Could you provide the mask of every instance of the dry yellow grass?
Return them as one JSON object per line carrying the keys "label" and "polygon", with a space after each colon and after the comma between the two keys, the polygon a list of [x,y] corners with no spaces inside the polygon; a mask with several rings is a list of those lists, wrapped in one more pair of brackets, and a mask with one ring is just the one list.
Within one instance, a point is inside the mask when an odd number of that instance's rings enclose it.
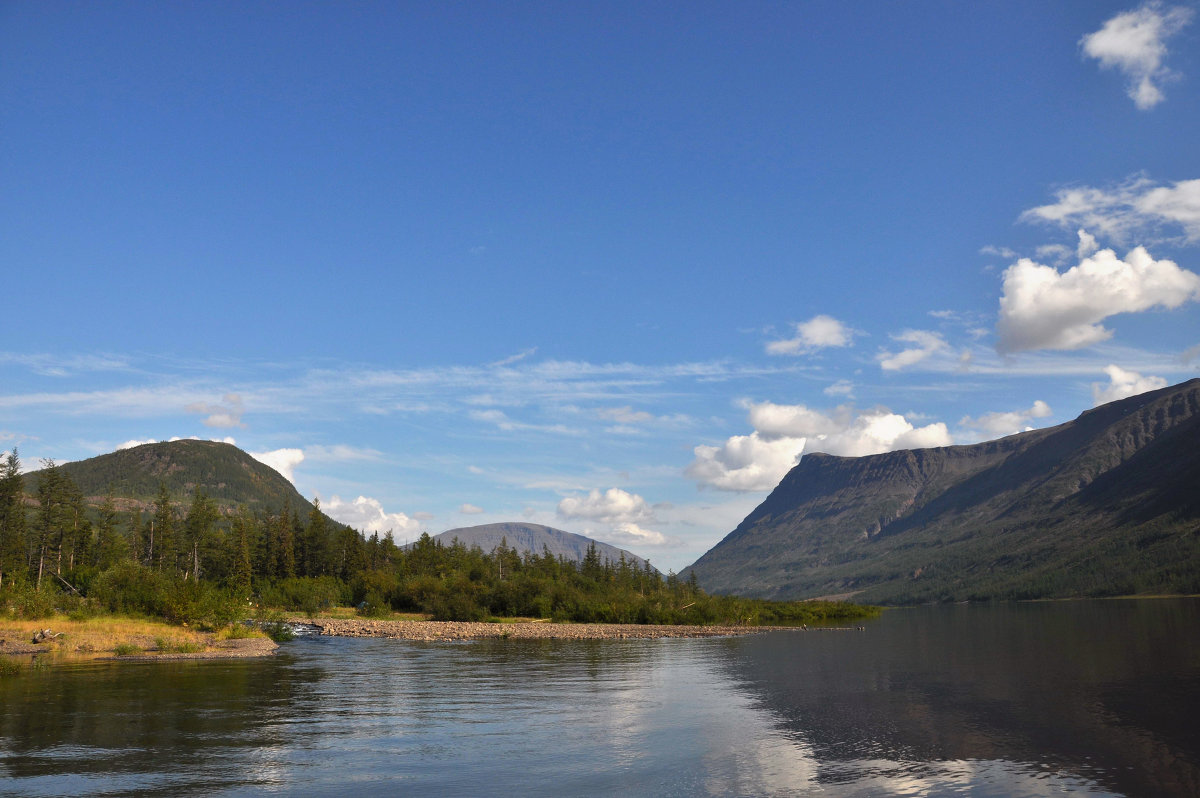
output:
{"label": "dry yellow grass", "polygon": [[33,621],[0,620],[0,638],[13,643],[29,643],[38,631],[48,629],[59,637],[39,644],[39,648],[58,653],[77,654],[95,654],[115,651],[119,645],[134,646],[143,650],[152,650],[160,648],[206,647],[213,637],[187,628],[174,626],[158,621],[117,616],[107,616],[75,621],[63,615]]}

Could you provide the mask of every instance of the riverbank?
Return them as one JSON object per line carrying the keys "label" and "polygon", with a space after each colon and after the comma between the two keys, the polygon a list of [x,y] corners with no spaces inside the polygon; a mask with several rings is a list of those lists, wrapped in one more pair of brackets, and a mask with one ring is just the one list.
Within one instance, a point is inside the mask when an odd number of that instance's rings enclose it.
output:
{"label": "riverbank", "polygon": [[109,616],[78,620],[59,616],[35,621],[0,621],[0,655],[12,657],[39,656],[67,659],[142,661],[239,658],[271,656],[279,646],[259,630],[239,627],[218,632],[204,632],[150,620]]}
{"label": "riverbank", "polygon": [[[751,634],[775,630],[805,631],[804,627],[643,625],[631,624],[574,624],[543,622],[492,623],[478,622],[394,621],[366,619],[290,618],[292,622],[307,624],[318,628],[323,635],[347,637],[368,637],[431,641],[482,639],[637,639],[714,637]],[[843,630],[847,627],[833,627]]]}

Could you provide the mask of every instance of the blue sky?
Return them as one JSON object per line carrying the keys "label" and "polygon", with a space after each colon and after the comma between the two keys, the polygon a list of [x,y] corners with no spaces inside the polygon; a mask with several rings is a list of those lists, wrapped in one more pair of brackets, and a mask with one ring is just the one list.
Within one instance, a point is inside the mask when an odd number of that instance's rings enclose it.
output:
{"label": "blue sky", "polygon": [[1098,403],[1198,376],[1200,365],[1200,5],[1088,3],[126,3],[0,2],[0,260],[4,289],[0,359],[0,448],[18,447],[26,466],[81,459],[136,442],[184,437],[229,439],[279,469],[339,519],[403,539],[476,523],[524,519],[595,536],[678,571],[732,530],[805,451],[848,455],[977,441],[1067,421]]}

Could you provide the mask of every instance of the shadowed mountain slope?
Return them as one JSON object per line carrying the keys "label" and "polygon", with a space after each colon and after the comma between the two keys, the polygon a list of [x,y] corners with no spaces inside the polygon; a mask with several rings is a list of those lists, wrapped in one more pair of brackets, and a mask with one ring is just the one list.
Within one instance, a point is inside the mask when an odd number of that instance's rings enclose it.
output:
{"label": "shadowed mountain slope", "polygon": [[806,454],[762,504],[729,535],[691,566],[703,588],[712,592],[778,598],[850,595],[857,601],[896,603],[987,598],[1026,598],[1200,592],[1200,379],[1126,399],[1087,411],[1072,422],[980,444],[893,452],[856,458]]}

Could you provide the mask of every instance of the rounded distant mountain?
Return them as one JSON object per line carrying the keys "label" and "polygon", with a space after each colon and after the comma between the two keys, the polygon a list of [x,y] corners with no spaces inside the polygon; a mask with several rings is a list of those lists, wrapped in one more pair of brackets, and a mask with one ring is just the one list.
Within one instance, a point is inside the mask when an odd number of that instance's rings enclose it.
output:
{"label": "rounded distant mountain", "polygon": [[601,560],[617,564],[623,555],[626,562],[643,569],[646,560],[630,552],[584,536],[537,524],[518,522],[504,522],[448,530],[433,537],[444,545],[449,545],[456,539],[468,547],[477,546],[485,552],[490,552],[504,541],[508,547],[520,551],[541,554],[546,547],[553,556],[581,563],[590,545],[594,544]]}

